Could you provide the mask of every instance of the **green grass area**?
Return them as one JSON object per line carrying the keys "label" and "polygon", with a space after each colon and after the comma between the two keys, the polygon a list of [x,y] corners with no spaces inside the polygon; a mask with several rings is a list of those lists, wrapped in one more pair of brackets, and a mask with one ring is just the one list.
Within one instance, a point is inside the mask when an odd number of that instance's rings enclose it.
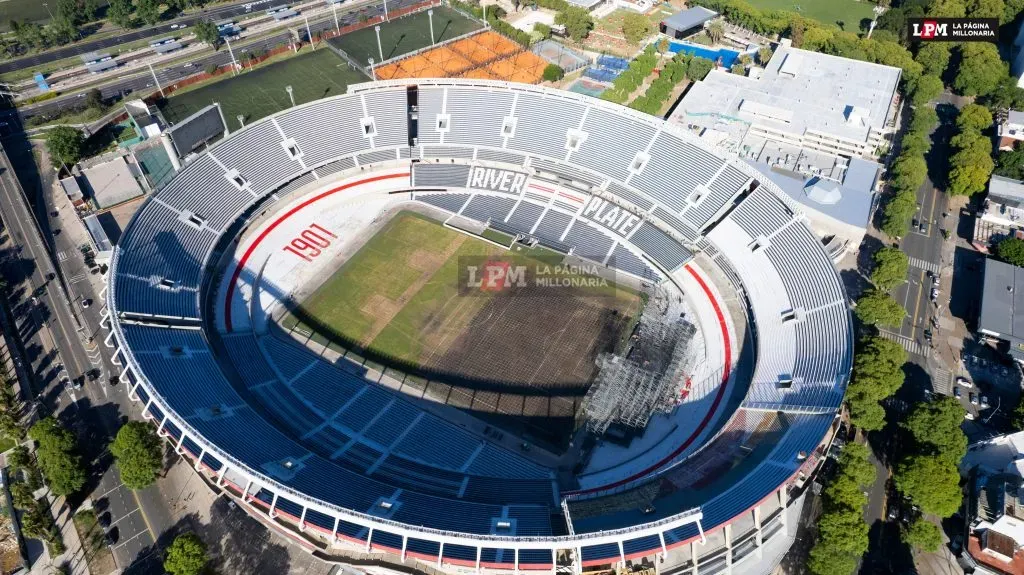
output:
{"label": "green grass area", "polygon": [[[407,366],[418,366],[431,355],[443,352],[456,335],[479,327],[481,321],[490,321],[477,316],[497,297],[528,297],[503,292],[467,294],[459,291],[464,278],[460,273],[469,260],[500,256],[512,266],[522,265],[531,268],[561,264],[563,256],[545,249],[520,246],[510,251],[445,228],[435,221],[412,212],[401,212],[391,219],[332,276],[301,304],[293,316],[286,317],[282,322],[285,327],[318,324],[313,331],[328,333],[331,340],[342,342],[345,346],[369,350],[371,356],[396,360]],[[641,299],[635,291],[609,283],[605,285],[577,288],[576,296],[607,298],[603,305],[624,311],[638,309]],[[549,301],[533,300],[551,306]]]}
{"label": "green grass area", "polygon": [[105,543],[104,530],[98,523],[96,512],[92,509],[85,509],[75,514],[72,518],[76,529],[79,535],[90,571],[96,573],[106,573],[115,567],[112,555]]}
{"label": "green grass area", "polygon": [[875,4],[866,1],[848,0],[746,0],[755,7],[764,10],[778,9],[792,11],[827,24],[835,24],[841,21],[845,30],[856,32],[859,28],[861,19],[871,19],[873,15],[873,8]]}
{"label": "green grass area", "polygon": [[[425,10],[381,24],[380,38],[384,61],[388,60],[430,45],[431,41],[429,17]],[[344,51],[361,65],[366,65],[371,57],[377,62],[381,62],[374,27],[371,26],[328,40],[332,45]],[[482,28],[482,24],[446,7],[435,7],[433,11],[433,26],[437,43]]]}
{"label": "green grass area", "polygon": [[[618,36],[622,36],[622,24],[624,19],[627,14],[636,14],[633,10],[623,8],[616,10],[595,22],[595,29],[602,32]],[[659,9],[644,15],[651,24],[652,32],[656,32],[661,21],[672,15],[672,11]]]}
{"label": "green grass area", "polygon": [[12,448],[16,445],[15,441],[5,436],[0,436],[0,453],[4,452]]}
{"label": "green grass area", "polygon": [[177,122],[213,102],[219,102],[231,130],[238,128],[236,116],[243,115],[247,124],[289,107],[290,103],[285,87],[291,84],[296,105],[322,98],[345,93],[349,84],[368,80],[325,47],[315,51],[249,71],[234,77],[225,74],[222,79],[193,90],[169,97],[161,108],[168,121]]}

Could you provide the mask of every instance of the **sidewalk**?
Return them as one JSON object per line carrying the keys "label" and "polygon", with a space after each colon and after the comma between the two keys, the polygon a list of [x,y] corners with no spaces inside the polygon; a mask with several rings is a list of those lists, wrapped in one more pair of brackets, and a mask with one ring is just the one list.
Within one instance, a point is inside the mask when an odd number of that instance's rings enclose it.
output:
{"label": "sidewalk", "polygon": [[61,532],[66,551],[57,557],[51,557],[49,549],[45,547],[42,555],[31,567],[29,574],[51,575],[58,568],[63,565],[70,566],[70,573],[77,575],[86,575],[90,573],[85,557],[85,551],[71,517],[70,510],[63,497],[56,498],[48,491],[46,497],[50,504],[50,509]]}

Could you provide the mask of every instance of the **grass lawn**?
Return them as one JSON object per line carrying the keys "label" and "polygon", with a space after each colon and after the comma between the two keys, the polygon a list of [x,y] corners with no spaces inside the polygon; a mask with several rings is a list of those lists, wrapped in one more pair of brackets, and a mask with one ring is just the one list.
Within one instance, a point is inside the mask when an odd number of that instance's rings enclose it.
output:
{"label": "grass lawn", "polygon": [[[596,21],[595,28],[597,31],[619,36],[622,36],[622,25],[625,15],[637,12],[623,8],[614,11],[607,16]],[[651,22],[652,33],[657,32],[660,22],[672,15],[672,11],[664,10],[659,8],[643,15]]]}
{"label": "grass lawn", "polygon": [[[388,60],[428,46],[431,41],[429,17],[425,10],[381,24],[380,39],[384,60]],[[327,41],[345,52],[361,65],[366,65],[371,56],[378,64],[380,60],[374,27],[370,26]],[[433,26],[437,43],[482,28],[482,24],[446,7],[435,7],[433,11]]]}
{"label": "grass lawn", "polygon": [[[509,251],[445,228],[433,220],[412,212],[401,212],[394,217],[329,279],[300,305],[293,316],[282,320],[286,327],[300,322],[320,324],[314,331],[325,331],[331,339],[356,348],[371,350],[371,355],[395,359],[406,364],[418,365],[445,349],[462,333],[490,320],[477,316],[497,299],[510,296],[502,292],[468,294],[460,292],[461,271],[468,259],[499,256],[514,264],[532,267],[561,261],[562,256],[541,248]],[[638,308],[639,294],[609,283],[603,286],[585,288],[587,297],[607,298],[601,306],[625,310]],[[531,299],[538,305],[554,305],[548,297]]]}
{"label": "grass lawn", "polygon": [[233,130],[238,128],[236,116],[243,115],[247,124],[289,107],[290,102],[284,86],[292,85],[296,105],[322,98],[345,93],[349,84],[367,81],[366,77],[352,68],[325,46],[318,50],[246,72],[236,77],[224,74],[223,79],[184,93],[171,96],[161,108],[168,121],[176,122],[216,101],[221,104],[226,121]]}
{"label": "grass lawn", "polygon": [[4,436],[0,436],[0,453],[4,452],[12,448],[16,445],[15,441],[9,438]]}
{"label": "grass lawn", "polygon": [[844,22],[844,30],[856,32],[859,28],[860,22],[864,18],[871,19],[873,15],[874,4],[864,0],[859,1],[855,0],[746,0],[752,5],[762,10],[779,9],[797,12],[804,16],[829,24],[835,24],[839,21]]}

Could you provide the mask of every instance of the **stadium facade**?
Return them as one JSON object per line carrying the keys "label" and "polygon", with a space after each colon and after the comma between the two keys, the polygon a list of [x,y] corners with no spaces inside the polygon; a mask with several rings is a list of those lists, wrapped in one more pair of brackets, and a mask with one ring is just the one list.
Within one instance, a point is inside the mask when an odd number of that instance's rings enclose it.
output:
{"label": "stadium facade", "polygon": [[[291,108],[238,131],[193,159],[140,209],[115,249],[107,282],[110,336],[133,400],[211,485],[243,501],[252,513],[302,544],[367,560],[376,556],[423,570],[584,571],[625,565],[697,573],[768,571],[795,536],[794,507],[835,426],[852,361],[852,331],[845,291],[832,262],[795,204],[753,167],[667,123],[613,104],[561,91],[503,82],[432,80],[383,82],[353,86],[347,94]],[[308,357],[306,349],[262,335],[261,313],[269,264],[257,244],[281,231],[289,217],[322,202],[347,196],[421,205],[535,242],[651,284],[672,282],[708,309],[702,328],[719,339],[722,349],[704,416],[687,440],[645,448],[656,454],[604,481],[584,483],[398,400],[387,388],[388,369]],[[738,402],[730,403],[726,388],[743,390]]]}

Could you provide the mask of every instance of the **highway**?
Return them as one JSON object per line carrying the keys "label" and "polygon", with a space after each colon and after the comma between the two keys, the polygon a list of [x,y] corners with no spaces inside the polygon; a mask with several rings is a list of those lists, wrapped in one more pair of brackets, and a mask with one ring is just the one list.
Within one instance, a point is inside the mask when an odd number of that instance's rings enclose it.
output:
{"label": "highway", "polygon": [[122,34],[96,40],[82,42],[38,54],[27,56],[6,62],[0,63],[0,74],[38,66],[46,63],[119,46],[125,43],[151,38],[178,31],[171,26],[184,24],[191,26],[202,20],[219,21],[243,15],[276,3],[276,0],[254,0],[249,2],[226,5],[207,9],[153,26],[141,29],[126,31]]}
{"label": "highway", "polygon": [[[188,63],[165,67],[156,70],[157,79],[162,87],[167,87],[182,79],[202,71],[209,65],[225,66],[231,63],[231,55],[226,46],[222,46],[218,51],[199,56]],[[146,71],[140,71],[130,76],[115,80],[101,87],[101,92],[104,98],[120,97],[133,92],[155,90],[153,76]],[[18,113],[23,120],[35,115],[55,112],[66,106],[74,106],[84,93],[72,94],[14,110],[3,111],[8,115]],[[281,32],[271,36],[247,43],[243,41],[230,46],[237,61],[244,61],[246,51],[267,50],[289,42],[289,32]],[[356,23],[362,14],[371,17],[383,14],[383,1],[379,4],[365,5],[359,9],[337,13],[340,26]],[[313,34],[334,28],[335,24],[333,16],[329,16],[325,19],[309,22]],[[416,4],[420,0],[390,0],[388,4],[389,10],[395,10]],[[324,46],[320,49],[328,49]]]}

